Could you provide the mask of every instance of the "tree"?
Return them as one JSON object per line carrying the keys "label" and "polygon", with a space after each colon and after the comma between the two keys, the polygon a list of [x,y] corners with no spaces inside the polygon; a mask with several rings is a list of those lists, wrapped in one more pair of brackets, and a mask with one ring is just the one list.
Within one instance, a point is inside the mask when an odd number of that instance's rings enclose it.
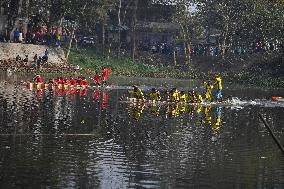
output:
{"label": "tree", "polygon": [[131,31],[131,56],[133,61],[135,60],[136,46],[136,32],[137,16],[138,0],[134,0],[133,8],[132,12]]}
{"label": "tree", "polygon": [[203,32],[202,21],[201,17],[199,13],[199,12],[193,10],[192,7],[194,3],[194,1],[182,0],[175,0],[174,3],[176,7],[176,10],[174,15],[173,16],[173,22],[177,23],[179,25],[180,31],[180,35],[181,39],[184,43],[186,59],[186,63],[190,65],[191,59],[191,55],[190,57],[191,52],[191,48],[193,40],[196,40],[200,38]]}
{"label": "tree", "polygon": [[260,42],[266,42],[270,40],[283,39],[283,33],[284,29],[283,18],[284,7],[282,1],[254,0],[213,0],[215,1],[198,0],[198,8],[205,20],[205,28],[214,28],[220,31],[219,45],[221,50],[222,57],[224,58],[227,51],[229,52],[241,46],[241,47],[249,49],[253,44]]}

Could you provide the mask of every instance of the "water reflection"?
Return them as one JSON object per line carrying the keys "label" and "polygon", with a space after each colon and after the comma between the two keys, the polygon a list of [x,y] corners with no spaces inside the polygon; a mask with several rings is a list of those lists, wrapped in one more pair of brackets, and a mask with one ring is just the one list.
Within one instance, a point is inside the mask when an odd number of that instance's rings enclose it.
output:
{"label": "water reflection", "polygon": [[[148,112],[144,109],[149,109],[150,113],[155,117],[159,117],[160,116],[166,119],[172,119],[176,118],[177,119],[181,117],[194,118],[192,117],[198,116],[198,119],[202,121],[202,126],[209,126],[213,130],[216,132],[220,129],[222,121],[222,107],[220,106],[216,106],[216,104],[213,108],[212,105],[205,105],[207,106],[199,105],[193,105],[185,103],[169,103],[165,105],[159,105],[154,102],[155,103],[146,104],[148,103],[142,103],[142,101],[130,101],[127,108],[128,114],[130,118],[139,121],[141,118],[144,111],[146,115],[147,113]],[[164,112],[165,115],[164,115],[160,112]]]}
{"label": "water reflection", "polygon": [[235,109],[228,107],[204,106],[192,106],[184,104],[163,105],[120,102],[120,98],[126,91],[118,90],[90,89],[86,91],[77,89],[68,91],[30,90],[25,87],[15,85],[13,82],[0,82],[0,188],[221,188],[275,188],[283,188],[284,179],[284,161],[281,153],[257,117],[258,112],[262,113],[271,125],[277,136],[283,144],[283,108],[268,108],[256,106],[248,106],[241,109]]}

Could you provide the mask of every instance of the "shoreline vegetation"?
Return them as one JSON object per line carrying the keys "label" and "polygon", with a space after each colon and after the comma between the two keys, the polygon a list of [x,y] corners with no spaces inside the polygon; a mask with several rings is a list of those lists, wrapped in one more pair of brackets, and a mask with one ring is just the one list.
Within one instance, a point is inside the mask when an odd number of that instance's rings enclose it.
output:
{"label": "shoreline vegetation", "polygon": [[[12,65],[17,65],[12,71],[22,72],[63,74],[68,75],[73,74],[92,75],[101,70],[103,66],[110,67],[113,76],[189,79],[212,79],[215,73],[220,74],[225,82],[268,88],[284,88],[284,42],[283,1],[262,1],[248,0],[244,1],[226,0],[206,1],[202,0],[176,1],[170,4],[168,0],[96,1],[79,1],[75,3],[57,3],[50,1],[40,5],[26,1],[14,0],[16,1],[8,1],[2,5],[1,12],[3,16],[3,26],[0,32],[0,39],[3,43],[3,47],[0,47],[0,56],[11,59],[7,62],[0,61],[0,68],[7,69]],[[9,42],[30,44],[54,47],[63,47],[66,55],[60,56],[68,60],[61,65],[57,62],[48,68],[36,69],[22,68],[14,60],[13,47],[10,53],[4,46],[12,43]],[[21,49],[22,57],[30,49]],[[77,64],[81,67],[80,73],[75,72]]]}
{"label": "shoreline vegetation", "polygon": [[111,75],[115,76],[160,78],[183,79],[196,79],[200,80],[207,79],[211,79],[216,73],[220,74],[225,82],[233,84],[245,85],[251,87],[282,88],[284,88],[284,66],[283,57],[278,53],[269,53],[249,56],[240,58],[232,57],[224,59],[218,59],[216,58],[204,60],[201,62],[204,57],[200,57],[194,58],[191,65],[179,64],[175,66],[170,64],[164,64],[160,62],[133,62],[132,59],[126,56],[106,55],[108,57],[103,57],[93,49],[72,49],[69,58],[69,63],[75,65],[79,65],[83,72],[91,74],[105,66],[109,67],[111,70]]}
{"label": "shoreline vegetation", "polygon": [[[104,56],[94,48],[72,48],[66,65],[58,65],[52,64],[52,66],[40,68],[40,70],[36,69],[31,69],[17,65],[15,60],[6,60],[6,64],[11,64],[7,66],[3,66],[3,60],[0,61],[2,70],[6,70],[10,67],[15,73],[21,73],[42,74],[52,76],[60,76],[79,75],[92,76],[98,72],[99,74],[103,67],[109,67],[111,70],[111,76],[114,77],[118,76],[129,77],[154,78],[161,78],[197,80],[210,79],[217,73],[221,75],[224,82],[231,84],[243,85],[247,87],[283,88],[284,88],[284,69],[283,56],[279,53],[252,54],[251,56],[243,57],[228,57],[224,59],[219,59],[215,57],[205,58],[207,57],[193,57],[193,62],[189,65],[179,63],[175,66],[170,62],[162,62],[157,59],[144,61],[145,62],[139,61],[134,62],[128,55],[120,56],[111,54],[107,54]],[[80,71],[76,71],[77,64],[80,68]],[[149,54],[143,56],[151,56],[151,52]]]}

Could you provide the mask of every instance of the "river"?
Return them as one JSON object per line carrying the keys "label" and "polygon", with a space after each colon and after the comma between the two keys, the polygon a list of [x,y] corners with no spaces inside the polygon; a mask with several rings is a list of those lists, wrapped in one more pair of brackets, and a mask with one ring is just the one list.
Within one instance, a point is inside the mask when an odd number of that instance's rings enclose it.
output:
{"label": "river", "polygon": [[[0,76],[0,188],[176,188],[284,188],[284,157],[257,115],[261,113],[270,125],[277,138],[284,146],[284,104],[270,102],[269,98],[273,95],[284,96],[284,90],[271,90],[236,87],[225,88],[224,92],[225,96],[234,96],[235,104],[228,106],[208,106],[204,107],[184,106],[151,106],[121,101],[121,97],[127,93],[126,79],[113,79],[114,86],[110,89],[104,90],[94,90],[69,92],[49,91],[30,91],[25,87],[18,84],[21,78],[17,77],[9,78]],[[165,79],[162,83],[155,80],[146,84],[160,87],[165,85]],[[182,83],[187,86],[186,81],[169,81],[167,86],[178,85]],[[194,85],[195,81],[190,81],[188,85]],[[129,85],[135,83],[129,79]],[[145,85],[144,90],[150,90]]]}

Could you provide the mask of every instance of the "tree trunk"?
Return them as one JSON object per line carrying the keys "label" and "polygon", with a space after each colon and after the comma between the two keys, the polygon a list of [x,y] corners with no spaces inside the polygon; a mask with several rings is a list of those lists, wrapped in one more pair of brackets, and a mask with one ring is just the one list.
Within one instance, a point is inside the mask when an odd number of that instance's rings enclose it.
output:
{"label": "tree trunk", "polygon": [[68,60],[68,59],[72,45],[73,38],[74,38],[75,31],[73,28],[72,31],[70,38],[67,52],[66,56],[66,60]]}
{"label": "tree trunk", "polygon": [[23,0],[19,0],[18,6],[18,10],[17,14],[19,14],[16,16],[21,17],[22,15],[21,16],[22,12],[22,8]]}
{"label": "tree trunk", "polygon": [[103,21],[102,26],[102,53],[104,57],[105,54],[105,25]]}
{"label": "tree trunk", "polygon": [[176,55],[176,48],[174,46],[173,54],[174,66],[178,65],[177,64]]}
{"label": "tree trunk", "polygon": [[121,26],[122,28],[121,23],[121,14],[122,0],[119,0],[119,4],[118,15],[118,28],[119,26],[118,31],[118,55],[120,55],[121,51]]}
{"label": "tree trunk", "polygon": [[132,46],[131,50],[132,60],[135,61],[136,44],[136,26],[137,16],[137,12],[138,0],[135,0],[134,9],[132,17]]}
{"label": "tree trunk", "polygon": [[111,51],[112,44],[110,43],[109,42],[109,46],[107,59],[109,60],[110,59]]}
{"label": "tree trunk", "polygon": [[188,64],[191,64],[191,47],[190,42],[188,45],[187,43],[188,55]]}
{"label": "tree trunk", "polygon": [[226,48],[226,44],[229,28],[229,22],[226,18],[225,23],[225,28],[223,29],[225,29],[223,37],[222,48],[221,55],[223,60],[225,58]]}
{"label": "tree trunk", "polygon": [[28,18],[29,18],[29,3],[30,5],[29,0],[26,0],[25,11],[25,17]]}

